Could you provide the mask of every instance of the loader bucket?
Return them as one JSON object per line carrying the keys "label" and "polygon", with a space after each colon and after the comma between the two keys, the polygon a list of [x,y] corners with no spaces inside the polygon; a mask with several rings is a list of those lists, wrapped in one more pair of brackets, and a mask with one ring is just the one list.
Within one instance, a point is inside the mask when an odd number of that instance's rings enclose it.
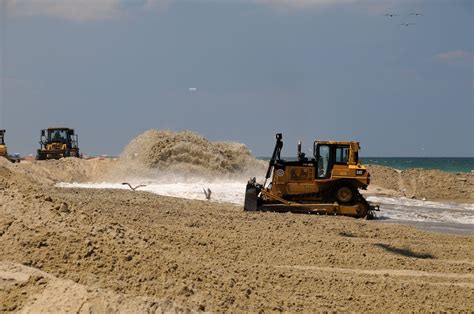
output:
{"label": "loader bucket", "polygon": [[247,211],[257,211],[257,206],[258,193],[259,193],[258,189],[254,183],[250,181],[249,182],[246,187],[245,199],[244,204],[244,210]]}

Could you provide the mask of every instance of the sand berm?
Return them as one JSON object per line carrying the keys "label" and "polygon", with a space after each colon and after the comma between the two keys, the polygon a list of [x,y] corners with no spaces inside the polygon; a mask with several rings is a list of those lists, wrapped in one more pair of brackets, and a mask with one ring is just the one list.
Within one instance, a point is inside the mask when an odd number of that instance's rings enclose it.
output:
{"label": "sand berm", "polygon": [[[267,213],[245,213],[240,206],[159,196],[145,192],[121,190],[65,189],[53,186],[58,182],[121,182],[125,177],[140,176],[158,179],[166,176],[188,180],[200,176],[237,178],[265,168],[242,144],[213,143],[194,133],[150,130],[139,136],[128,145],[118,160],[101,159],[83,160],[71,158],[54,161],[37,161],[12,164],[0,157],[0,306],[0,312],[130,312],[181,312],[208,311],[217,312],[300,311],[309,312],[325,310],[354,311],[473,311],[474,267],[473,237],[419,231],[411,227],[342,217]],[[472,176],[420,170],[399,171],[372,166],[373,192],[422,198],[472,202]],[[449,183],[450,193],[438,183],[439,178]]]}

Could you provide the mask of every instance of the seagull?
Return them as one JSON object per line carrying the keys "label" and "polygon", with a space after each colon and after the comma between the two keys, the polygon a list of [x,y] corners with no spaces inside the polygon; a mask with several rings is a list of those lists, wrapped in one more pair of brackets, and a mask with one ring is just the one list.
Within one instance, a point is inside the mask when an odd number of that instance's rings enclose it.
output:
{"label": "seagull", "polygon": [[203,191],[207,200],[210,200],[211,196],[211,192],[212,193],[210,189],[208,187],[206,192],[206,189],[203,188]]}
{"label": "seagull", "polygon": [[196,92],[197,90],[197,88],[195,87],[190,87],[189,90],[191,92]]}
{"label": "seagull", "polygon": [[424,15],[422,13],[414,12],[412,13],[410,13],[409,16],[414,16],[412,15],[417,16]]}
{"label": "seagull", "polygon": [[134,187],[132,187],[129,183],[125,182],[121,184],[124,185],[128,185],[132,191],[134,191],[139,188],[141,187],[145,187],[147,185],[138,185]]}
{"label": "seagull", "polygon": [[398,14],[386,13],[388,14],[383,15],[386,16],[391,17],[398,16]]}
{"label": "seagull", "polygon": [[407,27],[411,25],[416,25],[416,23],[403,23],[399,25],[402,26],[406,26]]}

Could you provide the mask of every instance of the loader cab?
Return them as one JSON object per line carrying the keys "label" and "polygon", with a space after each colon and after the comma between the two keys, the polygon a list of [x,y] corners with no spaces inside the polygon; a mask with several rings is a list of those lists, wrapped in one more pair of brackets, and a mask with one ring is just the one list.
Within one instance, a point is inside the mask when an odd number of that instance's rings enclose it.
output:
{"label": "loader cab", "polygon": [[317,179],[323,179],[330,178],[334,165],[340,165],[345,166],[358,164],[358,158],[359,142],[346,142],[324,141],[315,141],[314,146],[314,152],[316,160],[316,175]]}
{"label": "loader cab", "polygon": [[73,129],[65,128],[49,128],[41,131],[41,135],[40,144],[44,147],[49,144],[55,143],[59,143],[66,144],[67,148],[77,148],[78,142],[77,135],[75,135]]}
{"label": "loader cab", "polygon": [[4,138],[5,130],[0,130],[0,145],[5,145]]}

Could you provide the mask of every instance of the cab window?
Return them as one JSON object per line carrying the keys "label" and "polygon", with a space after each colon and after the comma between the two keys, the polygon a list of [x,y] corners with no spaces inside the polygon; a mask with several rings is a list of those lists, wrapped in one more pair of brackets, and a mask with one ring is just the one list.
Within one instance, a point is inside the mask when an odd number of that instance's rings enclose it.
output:
{"label": "cab window", "polygon": [[348,146],[337,146],[335,152],[335,163],[338,164],[347,164],[348,160],[348,156],[349,148]]}
{"label": "cab window", "polygon": [[54,130],[49,133],[50,139],[50,141],[65,141],[67,137],[67,134],[65,130]]}
{"label": "cab window", "polygon": [[330,147],[327,145],[319,145],[318,150],[318,162],[317,177],[320,178],[325,178],[328,176],[330,169],[329,170],[330,162]]}

